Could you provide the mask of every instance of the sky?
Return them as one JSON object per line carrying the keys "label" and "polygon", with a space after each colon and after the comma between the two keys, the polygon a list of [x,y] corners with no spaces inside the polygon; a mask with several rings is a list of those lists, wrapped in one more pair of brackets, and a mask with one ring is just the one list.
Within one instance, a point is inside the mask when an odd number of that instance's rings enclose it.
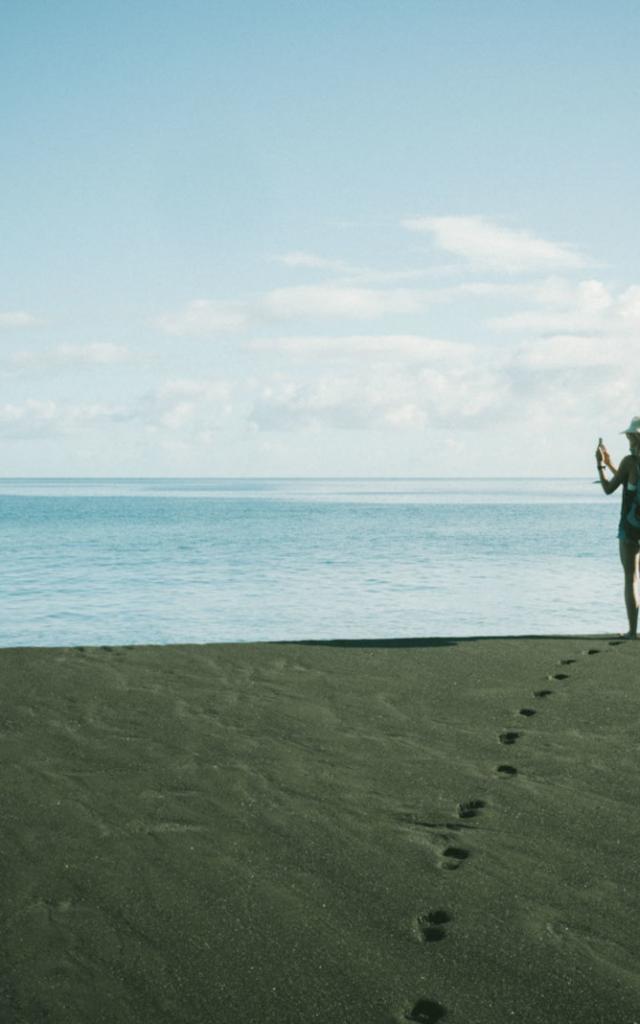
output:
{"label": "sky", "polygon": [[0,38],[0,476],[588,476],[599,435],[618,460],[627,448],[620,433],[640,410],[640,236],[638,218],[640,5],[634,0],[452,0],[289,0],[153,0],[2,0]]}

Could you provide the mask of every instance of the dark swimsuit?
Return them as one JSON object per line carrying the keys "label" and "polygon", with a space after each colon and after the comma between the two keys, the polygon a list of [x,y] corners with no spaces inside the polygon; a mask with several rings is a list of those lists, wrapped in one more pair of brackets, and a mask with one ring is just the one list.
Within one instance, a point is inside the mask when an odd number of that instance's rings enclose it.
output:
{"label": "dark swimsuit", "polygon": [[628,476],[623,485],[623,489],[620,519],[618,529],[618,539],[626,543],[634,545],[636,550],[640,550],[640,541],[631,538],[628,533],[626,528],[627,522],[627,515],[632,505],[635,498],[638,478],[638,471],[636,472],[636,484],[630,484]]}

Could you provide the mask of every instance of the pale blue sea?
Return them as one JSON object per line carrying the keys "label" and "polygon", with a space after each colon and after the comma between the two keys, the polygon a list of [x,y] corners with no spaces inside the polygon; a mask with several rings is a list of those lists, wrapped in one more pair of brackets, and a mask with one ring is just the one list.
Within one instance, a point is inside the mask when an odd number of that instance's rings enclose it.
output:
{"label": "pale blue sea", "polygon": [[446,480],[442,479],[7,479],[0,481],[1,646],[121,644],[346,638],[506,635],[608,632],[626,628],[616,534],[620,496],[606,497],[591,479]]}

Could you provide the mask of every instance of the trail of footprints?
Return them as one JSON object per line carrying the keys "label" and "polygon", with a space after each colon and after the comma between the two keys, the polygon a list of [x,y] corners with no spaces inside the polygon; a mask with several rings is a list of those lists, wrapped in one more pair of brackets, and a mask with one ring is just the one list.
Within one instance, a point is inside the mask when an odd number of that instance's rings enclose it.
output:
{"label": "trail of footprints", "polygon": [[[472,799],[459,803],[457,809],[457,821],[437,822],[424,821],[412,815],[404,815],[401,819],[408,826],[413,838],[423,841],[436,853],[438,866],[446,870],[455,870],[461,867],[471,854],[465,847],[454,844],[448,832],[477,827],[468,821],[478,817],[487,806],[486,800]],[[426,945],[441,942],[447,938],[449,925],[454,921],[452,915],[446,909],[434,909],[418,913],[414,922],[414,932],[419,940]],[[419,1000],[399,1018],[417,1024],[436,1024],[447,1017],[447,1009],[434,1000],[424,998]],[[524,734],[516,728],[507,728],[497,735],[501,745],[510,746],[518,742]],[[518,774],[517,768],[508,764],[498,764],[495,770],[496,777],[511,778]],[[549,682],[563,682],[571,677],[567,671],[558,671],[547,676]],[[533,692],[533,697],[541,701],[553,695],[554,689],[542,688]],[[537,713],[536,708],[524,707],[517,713],[528,719]],[[562,658],[559,663],[563,668],[577,663],[578,658]],[[601,653],[601,648],[590,648],[582,653],[588,657]],[[617,646],[623,640],[611,640],[609,646]]]}

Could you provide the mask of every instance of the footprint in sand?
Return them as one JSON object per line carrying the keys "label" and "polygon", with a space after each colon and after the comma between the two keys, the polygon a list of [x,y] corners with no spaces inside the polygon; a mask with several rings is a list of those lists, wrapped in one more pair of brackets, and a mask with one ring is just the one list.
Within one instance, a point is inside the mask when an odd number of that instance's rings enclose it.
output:
{"label": "footprint in sand", "polygon": [[554,693],[549,689],[542,689],[533,692],[534,697],[539,698],[544,698]]}
{"label": "footprint in sand", "polygon": [[[408,823],[410,833],[413,839],[421,844],[426,844],[432,852],[437,853],[439,859],[438,866],[443,869],[450,870],[456,870],[470,855],[470,851],[465,848],[451,845],[451,836],[444,832],[434,830],[443,827],[433,823],[419,820],[412,816],[405,815],[400,819]],[[456,825],[448,825],[444,827],[455,829]]]}
{"label": "footprint in sand", "polygon": [[459,818],[472,818],[477,817],[486,806],[486,802],[479,799],[462,802],[458,805],[457,813]]}
{"label": "footprint in sand", "polygon": [[514,730],[506,730],[499,735],[499,740],[502,744],[509,745],[513,744],[523,735],[519,732]]}
{"label": "footprint in sand", "polygon": [[522,716],[526,717],[530,717],[536,714],[536,710],[529,708],[521,708],[518,713]]}
{"label": "footprint in sand", "polygon": [[471,856],[469,851],[460,847],[447,846],[442,852],[443,861],[441,865],[444,869],[453,870],[458,868],[464,860]]}
{"label": "footprint in sand", "polygon": [[557,673],[552,675],[548,675],[547,678],[551,681],[562,681],[570,678],[569,674],[565,673]]}
{"label": "footprint in sand", "polygon": [[420,999],[415,1004],[410,1011],[406,1012],[401,1019],[405,1021],[416,1022],[419,1024],[435,1024],[445,1018],[447,1011],[441,1004],[429,999]]}
{"label": "footprint in sand", "polygon": [[444,926],[452,921],[451,915],[447,912],[443,910],[438,910],[418,915],[416,919],[416,930],[421,941],[428,943],[438,942],[446,938],[446,930]]}
{"label": "footprint in sand", "polygon": [[517,769],[509,765],[503,764],[496,767],[496,772],[504,777],[508,777],[517,775]]}
{"label": "footprint in sand", "polygon": [[592,648],[588,649],[585,653],[588,655],[595,655],[599,653],[600,653],[600,649]]}

